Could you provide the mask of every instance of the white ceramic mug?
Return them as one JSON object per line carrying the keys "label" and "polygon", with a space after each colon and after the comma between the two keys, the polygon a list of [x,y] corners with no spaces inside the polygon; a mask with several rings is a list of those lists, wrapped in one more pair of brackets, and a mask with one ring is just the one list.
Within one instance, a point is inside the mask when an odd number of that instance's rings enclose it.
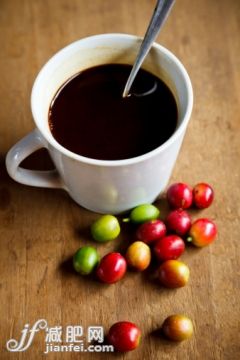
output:
{"label": "white ceramic mug", "polygon": [[[61,50],[49,60],[40,72],[36,79],[32,90],[31,103],[33,117],[37,128],[11,148],[6,157],[6,164],[9,175],[15,180],[23,184],[40,187],[65,189],[76,202],[86,208],[101,213],[109,213],[116,214],[130,209],[140,204],[153,202],[165,188],[168,182],[180,148],[192,110],[193,96],[191,83],[188,75],[182,64],[170,51],[155,43],[144,63],[143,67],[159,77],[169,86],[175,97],[178,108],[178,120],[177,127],[173,135],[163,144],[154,150],[143,155],[131,159],[112,161],[90,159],[71,152],[59,144],[52,135],[48,123],[48,113],[50,104],[55,94],[62,84],[72,76],[80,71],[93,66],[110,63],[120,63],[133,64],[141,41],[139,37],[123,34],[103,34],[82,39],[73,43]],[[56,167],[54,171],[35,171],[23,169],[20,164],[28,155],[43,147],[47,149]],[[156,113],[156,121],[158,121],[158,114]]]}

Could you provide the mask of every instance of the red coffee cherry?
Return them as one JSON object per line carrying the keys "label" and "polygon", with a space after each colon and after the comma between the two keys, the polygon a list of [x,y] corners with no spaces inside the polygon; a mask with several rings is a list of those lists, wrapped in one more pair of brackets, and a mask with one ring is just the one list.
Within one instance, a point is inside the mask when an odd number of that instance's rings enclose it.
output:
{"label": "red coffee cherry", "polygon": [[174,209],[185,209],[189,208],[192,204],[193,197],[192,192],[192,188],[186,184],[182,183],[175,183],[168,188],[167,193],[167,199],[170,206]]}
{"label": "red coffee cherry", "polygon": [[127,264],[125,259],[120,253],[116,253],[112,252],[104,256],[101,260],[96,271],[97,277],[103,282],[110,284],[114,283],[120,280],[125,274],[127,268]]}
{"label": "red coffee cherry", "polygon": [[160,239],[155,243],[154,248],[154,252],[157,258],[162,261],[169,260],[174,260],[181,256],[185,249],[185,244],[184,242],[179,236],[175,235],[169,235]]}
{"label": "red coffee cherry", "polygon": [[191,226],[191,219],[189,215],[186,211],[181,209],[177,209],[170,212],[166,219],[166,225],[168,230],[177,234],[180,236],[183,236],[187,234]]}
{"label": "red coffee cherry", "polygon": [[212,204],[214,197],[214,193],[213,189],[209,184],[205,183],[200,183],[196,185],[193,190],[193,201],[196,207],[201,209],[206,208],[207,208]]}

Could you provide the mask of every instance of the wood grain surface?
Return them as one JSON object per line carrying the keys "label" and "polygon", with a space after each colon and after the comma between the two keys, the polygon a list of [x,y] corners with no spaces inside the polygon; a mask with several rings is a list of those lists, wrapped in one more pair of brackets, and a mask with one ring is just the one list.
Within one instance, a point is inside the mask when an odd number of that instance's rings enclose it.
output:
{"label": "wood grain surface", "polygon": [[[155,4],[155,0],[0,0],[0,239],[1,252],[0,271],[0,359],[36,360],[41,359],[129,359],[234,360],[240,359],[240,341],[239,330],[240,306],[239,302],[240,272],[239,251],[240,187],[240,0],[178,0],[158,40],[177,55],[186,67],[192,80],[194,91],[194,108],[191,121],[171,181],[183,181],[193,185],[201,180],[212,184],[217,196],[212,207],[199,213],[192,212],[193,217],[208,216],[216,221],[220,233],[215,244],[201,250],[189,248],[182,258],[190,266],[191,276],[189,284],[182,289],[168,290],[155,284],[150,271],[142,274],[129,272],[123,281],[111,286],[102,285],[95,280],[80,277],[73,273],[69,259],[82,244],[93,244],[89,236],[88,227],[99,215],[80,208],[62,191],[34,188],[21,185],[10,179],[5,170],[5,156],[10,147],[34,128],[29,104],[32,84],[40,68],[54,53],[71,42],[89,35],[110,32],[120,32],[143,35]],[[21,353],[11,353],[6,350],[6,340],[19,337],[26,322],[33,326],[35,320],[45,318],[50,326],[82,325],[85,331],[89,325],[103,325],[105,332],[115,321],[126,320],[136,322],[143,331],[142,345],[133,352],[125,354],[87,353],[54,353],[45,355],[44,332],[39,332],[28,350]],[[195,335],[191,340],[178,344],[164,340],[157,332],[166,316],[179,312],[188,314],[194,321]],[[122,234],[114,243],[98,247],[102,255],[113,249],[124,251],[131,237],[125,228]],[[156,204],[161,208],[166,209],[164,201],[160,200]]]}

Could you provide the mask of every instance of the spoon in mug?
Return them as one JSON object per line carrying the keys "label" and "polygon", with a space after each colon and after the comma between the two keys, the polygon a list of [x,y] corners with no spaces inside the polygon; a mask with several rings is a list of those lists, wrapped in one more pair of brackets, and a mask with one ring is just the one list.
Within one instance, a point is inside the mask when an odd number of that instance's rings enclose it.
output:
{"label": "spoon in mug", "polygon": [[[136,59],[124,89],[122,96],[124,98],[131,95],[129,93],[134,80],[139,70],[153,43],[165,22],[170,12],[170,11],[174,4],[175,0],[158,0],[148,27],[143,40]],[[133,94],[136,96],[143,96],[148,95],[155,91],[157,87],[156,82],[151,89],[141,94]]]}

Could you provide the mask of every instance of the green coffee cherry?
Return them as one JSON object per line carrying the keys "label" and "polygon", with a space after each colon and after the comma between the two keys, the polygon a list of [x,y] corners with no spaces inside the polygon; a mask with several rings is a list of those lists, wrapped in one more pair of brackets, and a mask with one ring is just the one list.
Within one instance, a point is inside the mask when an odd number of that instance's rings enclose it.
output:
{"label": "green coffee cherry", "polygon": [[159,218],[160,214],[160,212],[158,208],[151,204],[145,204],[138,206],[131,211],[130,216],[130,221],[137,224],[142,223]]}
{"label": "green coffee cherry", "polygon": [[91,232],[94,239],[99,242],[106,242],[114,239],[119,235],[120,231],[120,226],[118,221],[116,217],[112,215],[104,215],[91,225]]}
{"label": "green coffee cherry", "polygon": [[91,273],[98,264],[100,259],[96,249],[94,247],[90,246],[84,246],[77,251],[73,257],[73,265],[75,270],[82,275],[87,275]]}

